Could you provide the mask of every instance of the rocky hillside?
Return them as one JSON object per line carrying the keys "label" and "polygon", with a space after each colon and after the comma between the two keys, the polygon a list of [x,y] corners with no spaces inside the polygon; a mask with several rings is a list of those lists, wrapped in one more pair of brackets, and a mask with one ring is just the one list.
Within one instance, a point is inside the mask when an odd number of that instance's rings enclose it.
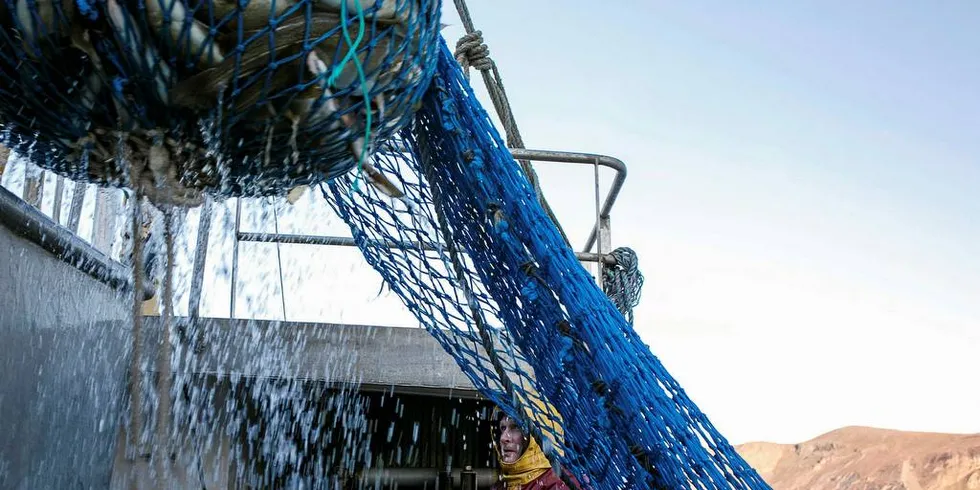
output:
{"label": "rocky hillside", "polygon": [[759,442],[740,445],[737,450],[775,490],[836,490],[841,489],[866,490],[980,490],[980,434],[964,435],[906,432],[862,427],[847,427],[826,434],[804,443],[789,445]]}

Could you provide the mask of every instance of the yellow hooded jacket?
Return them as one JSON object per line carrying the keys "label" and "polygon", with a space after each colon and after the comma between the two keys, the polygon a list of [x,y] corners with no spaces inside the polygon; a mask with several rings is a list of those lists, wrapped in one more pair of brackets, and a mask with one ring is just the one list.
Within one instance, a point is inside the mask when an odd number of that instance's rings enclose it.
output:
{"label": "yellow hooded jacket", "polygon": [[[548,473],[547,482],[543,481],[538,482],[542,488],[568,489],[566,485],[551,471],[552,467],[544,452],[539,445],[535,437],[528,436],[528,444],[522,455],[514,463],[506,463],[502,461],[496,424],[493,428],[493,445],[500,462],[500,468],[502,488],[509,490],[521,490]],[[534,408],[526,406],[524,409],[529,418],[537,423],[548,443],[555,447],[559,455],[563,454],[560,448],[554,444],[554,437],[560,438],[564,435],[561,425],[561,415],[551,406],[534,393],[530,393]],[[496,421],[503,413],[499,408],[495,408],[492,419]]]}

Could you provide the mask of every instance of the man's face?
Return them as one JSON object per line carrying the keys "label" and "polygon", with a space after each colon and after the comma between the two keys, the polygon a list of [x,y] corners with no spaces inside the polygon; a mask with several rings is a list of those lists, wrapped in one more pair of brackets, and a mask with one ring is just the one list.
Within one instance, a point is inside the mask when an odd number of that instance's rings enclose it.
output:
{"label": "man's face", "polygon": [[499,444],[500,444],[502,460],[506,463],[513,463],[522,455],[525,448],[524,445],[525,438],[523,432],[514,420],[509,417],[505,416],[500,421],[498,426],[500,437]]}

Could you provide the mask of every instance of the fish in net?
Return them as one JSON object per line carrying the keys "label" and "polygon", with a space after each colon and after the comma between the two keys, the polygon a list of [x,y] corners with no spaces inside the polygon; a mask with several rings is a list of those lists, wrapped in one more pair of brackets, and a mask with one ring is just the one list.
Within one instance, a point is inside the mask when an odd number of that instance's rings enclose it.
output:
{"label": "fish in net", "polygon": [[[136,188],[158,202],[193,204],[205,194],[247,196],[277,194],[319,181],[321,191],[352,230],[354,240],[367,260],[480,391],[506,412],[523,420],[550,460],[590,488],[769,488],[685,393],[584,269],[542,208],[534,192],[472,92],[453,55],[439,36],[439,2],[420,0],[324,0],[185,3],[177,0],[79,0],[71,1],[6,0],[2,5],[0,118],[4,141],[39,165],[75,179]],[[378,184],[386,172],[396,175],[401,186],[377,184],[376,189],[390,196],[407,195],[417,206],[406,214],[375,194],[351,192],[350,170],[357,165]],[[397,138],[385,151],[373,152],[395,134]]]}
{"label": "fish in net", "polygon": [[282,195],[297,187],[325,181],[356,168],[385,190],[385,178],[370,166],[368,158],[381,143],[409,124],[434,71],[439,35],[440,0],[6,0],[0,4],[0,107],[1,141],[37,165],[75,180],[138,190],[156,203],[196,207],[207,193],[218,197]]}

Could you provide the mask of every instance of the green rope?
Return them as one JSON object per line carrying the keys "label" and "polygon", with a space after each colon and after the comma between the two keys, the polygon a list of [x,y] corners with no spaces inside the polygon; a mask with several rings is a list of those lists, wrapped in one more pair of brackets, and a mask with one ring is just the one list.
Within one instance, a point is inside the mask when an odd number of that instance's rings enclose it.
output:
{"label": "green rope", "polygon": [[363,170],[363,163],[370,145],[370,139],[372,120],[372,113],[370,105],[370,98],[363,66],[356,54],[357,49],[363,39],[365,28],[365,20],[363,8],[359,0],[355,2],[359,27],[356,40],[352,41],[349,32],[347,22],[347,1],[341,2],[341,16],[343,17],[342,30],[345,41],[350,48],[340,64],[336,66],[328,79],[328,85],[333,86],[343,70],[352,59],[357,71],[363,95],[366,115],[364,143],[361,153],[358,157],[357,174],[351,189],[351,194],[359,189],[359,183],[362,178]]}

